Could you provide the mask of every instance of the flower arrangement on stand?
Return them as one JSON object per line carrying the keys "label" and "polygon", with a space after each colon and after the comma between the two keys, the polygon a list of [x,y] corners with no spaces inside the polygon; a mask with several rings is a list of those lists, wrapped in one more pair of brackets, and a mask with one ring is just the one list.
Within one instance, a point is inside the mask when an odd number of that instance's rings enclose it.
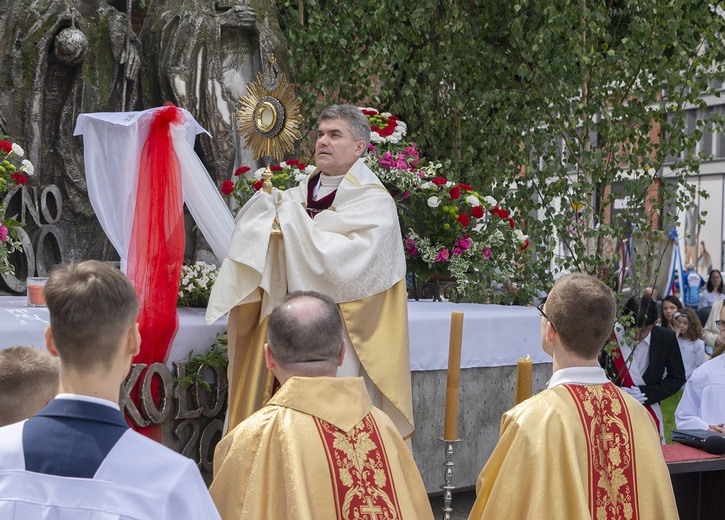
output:
{"label": "flower arrangement on stand", "polygon": [[6,217],[6,206],[4,200],[5,196],[13,187],[26,185],[28,181],[28,176],[32,176],[35,169],[29,160],[23,159],[24,153],[23,148],[7,139],[0,138],[0,275],[14,274],[14,268],[10,262],[9,255],[14,252],[22,249],[17,230],[21,228],[20,222]]}
{"label": "flower arrangement on stand", "polygon": [[482,284],[488,287],[505,284],[514,277],[514,266],[519,254],[529,246],[529,239],[516,225],[512,214],[501,206],[493,197],[482,195],[470,185],[453,181],[441,173],[442,165],[424,161],[416,143],[405,141],[407,128],[396,116],[370,108],[361,109],[371,123],[371,144],[365,162],[377,175],[395,198],[399,214],[408,270],[424,282],[430,279],[437,280],[441,277],[453,277],[459,292],[464,295],[471,293],[476,286]]}
{"label": "flower arrangement on stand", "polygon": [[[220,188],[221,193],[226,199],[234,201],[233,213],[235,214],[254,194],[261,189],[263,184],[262,175],[266,168],[260,168],[249,176],[250,168],[246,166],[240,166],[234,173],[235,180],[227,180],[223,182]],[[315,167],[307,165],[296,159],[290,159],[269,167],[273,175],[271,179],[272,184],[278,189],[285,190],[297,185],[308,175],[314,171]]]}
{"label": "flower arrangement on stand", "polygon": [[219,270],[216,266],[207,264],[202,261],[197,261],[195,264],[182,266],[181,280],[177,305],[183,307],[206,307],[209,299],[210,293],[216,279]]}

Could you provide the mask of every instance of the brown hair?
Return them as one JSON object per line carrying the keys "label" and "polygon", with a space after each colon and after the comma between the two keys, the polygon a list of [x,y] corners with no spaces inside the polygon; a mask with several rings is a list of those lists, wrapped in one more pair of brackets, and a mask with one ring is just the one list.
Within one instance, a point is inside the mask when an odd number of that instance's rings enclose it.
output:
{"label": "brown hair", "polygon": [[613,331],[616,311],[615,297],[611,289],[594,277],[581,273],[575,273],[561,277],[554,285],[546,301],[546,314],[559,335],[563,347],[568,351],[582,358],[589,359],[597,358],[598,354]]}
{"label": "brown hair", "polygon": [[79,368],[86,368],[99,364],[109,366],[123,337],[136,320],[139,306],[135,290],[126,276],[116,268],[95,259],[58,267],[50,276],[43,292],[50,315],[50,325],[54,342],[62,363]]}
{"label": "brown hair", "polygon": [[57,394],[59,385],[59,371],[58,360],[44,350],[27,346],[14,346],[0,351],[0,426],[14,423],[31,417],[39,411]]}
{"label": "brown hair", "polygon": [[270,315],[267,327],[267,342],[274,358],[281,367],[290,368],[293,364],[296,372],[305,372],[313,375],[319,367],[329,368],[331,364],[337,365],[344,333],[342,320],[338,307],[330,297],[313,291],[298,291],[286,295],[275,307]]}
{"label": "brown hair", "polygon": [[689,322],[688,328],[681,334],[684,338],[692,341],[693,340],[702,339],[703,328],[698,316],[692,309],[686,307],[677,312],[686,317]]}

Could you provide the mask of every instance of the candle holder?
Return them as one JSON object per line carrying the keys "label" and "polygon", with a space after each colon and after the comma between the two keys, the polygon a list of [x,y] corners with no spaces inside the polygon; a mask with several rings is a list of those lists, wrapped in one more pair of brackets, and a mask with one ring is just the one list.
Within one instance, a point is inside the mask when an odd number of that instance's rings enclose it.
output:
{"label": "candle holder", "polygon": [[460,439],[451,440],[447,440],[441,437],[438,440],[445,443],[445,463],[444,484],[440,486],[444,493],[444,503],[442,520],[451,520],[451,514],[453,510],[451,506],[452,498],[452,492],[457,488],[452,484],[453,476],[453,468],[454,464],[453,460],[454,444],[460,442]]}

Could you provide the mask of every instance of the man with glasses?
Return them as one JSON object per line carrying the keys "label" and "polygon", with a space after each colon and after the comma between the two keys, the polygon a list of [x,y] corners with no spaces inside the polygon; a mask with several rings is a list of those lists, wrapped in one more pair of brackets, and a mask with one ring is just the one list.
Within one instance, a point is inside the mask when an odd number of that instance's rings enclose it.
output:
{"label": "man with glasses", "polygon": [[676,519],[678,515],[668,471],[664,461],[655,424],[643,406],[608,380],[598,361],[599,352],[612,333],[616,310],[614,294],[608,287],[594,277],[578,273],[564,276],[555,283],[546,302],[540,306],[542,349],[553,357],[553,375],[546,389],[505,413],[501,423],[500,440],[477,480],[477,499],[468,519],[529,518],[575,519],[590,518],[638,518],[644,520]]}
{"label": "man with glasses", "polygon": [[[706,362],[695,370],[685,386],[681,400],[675,412],[676,428],[681,429],[703,429],[725,434],[725,382],[725,356],[718,356]],[[719,331],[719,335],[722,341],[725,342],[725,308],[721,308],[718,320],[714,322]]]}

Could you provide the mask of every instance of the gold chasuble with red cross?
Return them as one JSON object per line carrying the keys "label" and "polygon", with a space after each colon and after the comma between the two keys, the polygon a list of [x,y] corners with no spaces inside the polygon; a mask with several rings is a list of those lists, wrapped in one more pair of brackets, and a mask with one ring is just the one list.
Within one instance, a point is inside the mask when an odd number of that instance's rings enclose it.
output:
{"label": "gold chasuble with red cross", "polygon": [[594,385],[565,384],[548,389],[515,407],[503,416],[499,442],[480,475],[477,484],[477,498],[469,519],[531,518],[614,520],[665,520],[678,518],[669,474],[663,458],[658,433],[651,418],[643,406],[611,383]]}
{"label": "gold chasuble with red cross", "polygon": [[210,492],[223,519],[259,518],[268,520],[293,518],[303,520],[371,520],[388,519],[433,520],[430,505],[420,474],[410,452],[395,426],[386,414],[371,404],[363,378],[294,377],[286,381],[266,406],[246,419],[219,442],[214,457],[214,478]]}

